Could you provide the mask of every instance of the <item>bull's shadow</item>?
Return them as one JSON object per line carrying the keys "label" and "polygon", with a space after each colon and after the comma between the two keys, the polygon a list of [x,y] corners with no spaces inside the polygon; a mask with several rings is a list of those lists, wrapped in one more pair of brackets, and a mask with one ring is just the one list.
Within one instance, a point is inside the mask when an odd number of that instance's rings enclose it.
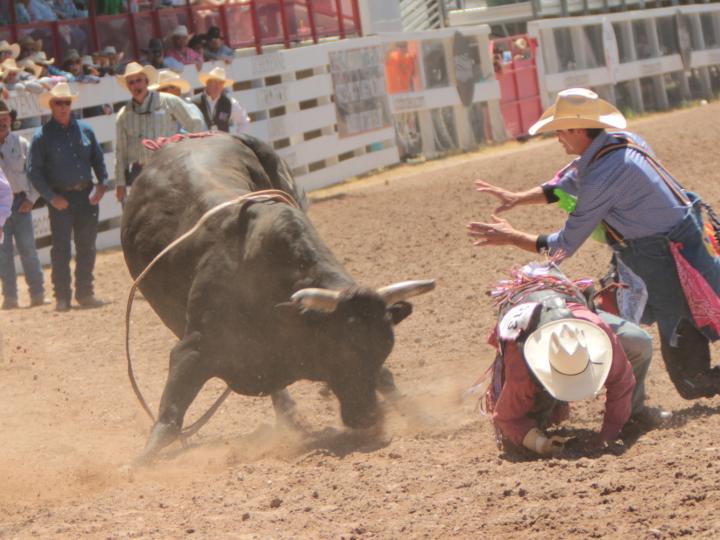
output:
{"label": "bull's shadow", "polygon": [[[556,435],[571,439],[576,443],[569,445],[559,459],[573,461],[582,458],[596,459],[609,454],[618,456],[623,454],[627,451],[644,435],[652,431],[660,431],[681,428],[695,419],[710,416],[720,413],[720,406],[710,406],[700,403],[695,403],[690,406],[673,412],[673,416],[658,426],[650,427],[638,423],[628,422],[620,434],[620,442],[609,446],[601,450],[583,450],[582,445],[583,441],[587,441],[596,433],[592,430],[584,429],[561,428],[549,431],[548,435]],[[545,459],[523,448],[508,448],[500,455],[501,459],[512,462],[525,462]]]}

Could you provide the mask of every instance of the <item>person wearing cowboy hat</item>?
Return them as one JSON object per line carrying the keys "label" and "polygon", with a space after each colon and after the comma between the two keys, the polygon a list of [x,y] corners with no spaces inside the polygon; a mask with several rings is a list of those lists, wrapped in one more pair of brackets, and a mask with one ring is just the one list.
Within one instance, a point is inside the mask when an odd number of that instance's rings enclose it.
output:
{"label": "person wearing cowboy hat", "polygon": [[508,220],[492,215],[492,222],[470,222],[467,231],[478,247],[513,245],[532,252],[546,251],[570,257],[592,234],[610,245],[614,255],[615,266],[622,282],[635,283],[636,298],[645,299],[644,305],[632,302],[633,313],[624,313],[624,317],[647,324],[657,322],[663,358],[669,375],[680,395],[687,400],[720,394],[720,367],[711,368],[710,342],[720,339],[720,256],[707,240],[701,211],[703,204],[698,195],[685,190],[658,161],[649,145],[638,135],[624,131],[627,121],[615,107],[590,90],[572,87],[559,93],[555,102],[529,130],[529,134],[554,132],[567,153],[578,157],[556,174],[553,180],[525,191],[513,192],[480,180],[475,180],[476,190],[494,196],[499,202],[497,213],[522,205],[554,202],[567,195],[572,196],[574,208],[561,229],[551,234],[534,234],[515,229]]}
{"label": "person wearing cowboy hat", "polygon": [[[21,60],[19,65],[14,59],[6,59],[0,66],[0,77],[2,77],[2,81],[5,88],[10,91],[20,91],[24,90],[36,94],[40,94],[46,90],[45,86],[37,81],[38,72],[35,65],[29,59]],[[24,71],[27,67],[31,71]]]}
{"label": "person wearing cowboy hat", "polygon": [[235,51],[226,45],[220,31],[219,27],[211,25],[205,35],[205,44],[203,53],[205,61],[217,61],[221,60],[227,63],[231,63],[235,57]]}
{"label": "person wearing cowboy hat", "polygon": [[151,65],[159,70],[164,69],[170,69],[180,74],[184,69],[184,64],[175,59],[165,55],[164,48],[161,38],[151,38],[148,42],[148,47],[140,50],[145,56],[144,60],[142,61],[143,65]]}
{"label": "person wearing cowboy hat", "polygon": [[4,226],[4,239],[0,245],[0,275],[3,297],[2,310],[18,308],[17,276],[15,269],[13,239],[18,252],[30,295],[30,306],[39,306],[45,303],[44,278],[36,247],[31,212],[35,203],[40,196],[29,181],[26,174],[26,163],[29,150],[29,142],[23,137],[11,131],[12,113],[5,102],[0,101],[0,168],[6,175],[12,189],[12,211]]}
{"label": "person wearing cowboy hat", "polygon": [[200,68],[203,62],[202,56],[197,52],[188,46],[190,35],[185,25],[177,25],[170,36],[171,46],[166,52],[167,56],[176,60],[184,65],[194,64]]}
{"label": "person wearing cowboy hat", "polygon": [[116,77],[117,82],[131,93],[132,99],[121,108],[116,117],[116,197],[122,204],[127,194],[127,189],[141,171],[144,164],[152,153],[141,144],[143,140],[171,136],[183,129],[188,132],[199,132],[205,130],[205,125],[202,119],[182,98],[166,93],[162,93],[150,88],[158,83],[158,72],[153,66],[142,66],[134,61],[127,65],[124,75]]}
{"label": "person wearing cowboy hat", "polygon": [[149,86],[149,90],[152,90],[169,93],[178,97],[182,97],[182,95],[192,92],[192,87],[189,82],[184,79],[177,73],[168,69],[159,70],[158,72],[157,80],[155,84]]}
{"label": "person wearing cowboy hat", "polygon": [[203,92],[196,94],[191,100],[200,110],[210,130],[215,130],[239,134],[245,130],[250,122],[248,115],[242,106],[232,97],[227,94],[226,89],[233,87],[233,81],[227,78],[223,67],[216,67],[208,72],[200,72],[199,79],[205,88]]}
{"label": "person wearing cowboy hat", "polygon": [[82,58],[76,49],[69,49],[63,57],[62,68],[68,74],[67,78],[69,82],[88,83],[96,84],[100,82],[100,78],[95,75],[89,75],[85,73],[84,67],[82,62]]}
{"label": "person wearing cowboy hat", "polygon": [[638,429],[655,427],[659,421],[669,416],[664,412],[647,408],[634,390],[637,384],[643,383],[652,355],[652,340],[645,332],[637,345],[641,351],[634,366],[625,351],[625,345],[600,315],[594,312],[587,298],[586,280],[571,281],[552,263],[531,263],[515,272],[515,280],[502,282],[493,294],[502,292],[497,324],[489,340],[498,351],[484,400],[496,428],[497,442],[508,450],[523,448],[545,457],[556,456],[563,452],[567,441],[547,434],[547,427],[569,418],[569,403],[594,398],[604,387],[606,391],[605,413],[601,430],[588,440],[572,442],[576,450],[590,451],[600,449],[616,440],[630,418]]}
{"label": "person wearing cowboy hat", "polygon": [[[62,82],[38,98],[41,107],[50,109],[51,119],[35,132],[31,143],[27,165],[28,176],[34,187],[47,201],[52,243],[50,255],[52,268],[51,276],[56,300],[56,310],[63,312],[70,310],[72,294],[70,267],[72,237],[75,245],[75,297],[81,308],[101,307],[105,303],[94,295],[93,274],[96,252],[95,244],[98,230],[99,203],[105,193],[108,180],[103,151],[92,128],[87,123],[74,119],[71,109],[78,95],[72,92],[69,84]],[[93,171],[97,179],[93,183]]]}
{"label": "person wearing cowboy hat", "polygon": [[20,53],[20,45],[16,43],[10,44],[7,40],[2,40],[0,43],[0,63],[9,58],[17,59]]}

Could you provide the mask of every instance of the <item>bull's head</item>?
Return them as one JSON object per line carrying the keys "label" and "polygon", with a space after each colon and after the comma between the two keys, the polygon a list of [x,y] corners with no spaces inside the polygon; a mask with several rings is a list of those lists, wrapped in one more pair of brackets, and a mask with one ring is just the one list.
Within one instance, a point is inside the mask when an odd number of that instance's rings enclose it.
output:
{"label": "bull's head", "polygon": [[322,342],[321,349],[329,353],[326,377],[328,383],[340,402],[342,420],[348,427],[363,428],[373,425],[378,419],[376,388],[381,366],[391,351],[394,343],[393,326],[401,321],[411,313],[412,307],[405,300],[434,289],[434,280],[400,282],[377,290],[359,288],[344,291],[310,288],[299,290],[292,297],[293,302],[308,310],[319,311],[324,315],[318,339]]}

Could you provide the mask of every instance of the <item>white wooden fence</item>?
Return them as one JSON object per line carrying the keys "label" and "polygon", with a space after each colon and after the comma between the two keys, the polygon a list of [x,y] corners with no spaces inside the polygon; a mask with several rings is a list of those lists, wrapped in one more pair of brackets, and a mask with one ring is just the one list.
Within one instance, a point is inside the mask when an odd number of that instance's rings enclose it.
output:
{"label": "white wooden fence", "polygon": [[[480,141],[472,135],[471,115],[465,113],[456,89],[456,71],[450,46],[455,31],[446,30],[420,32],[411,36],[422,50],[425,43],[444,52],[446,77],[443,86],[423,86],[410,94],[388,96],[385,86],[384,61],[387,49],[398,36],[390,35],[359,38],[236,58],[230,65],[221,64],[235,84],[232,95],[247,109],[252,121],[247,132],[270,143],[287,162],[300,186],[309,191],[400,162],[393,117],[417,111],[423,119],[424,150],[429,156],[454,149],[436,145],[432,110],[453,110],[453,128],[456,132],[455,150],[475,147]],[[75,112],[91,125],[103,147],[109,175],[114,178],[115,113],[88,115],[88,109],[106,106],[109,113],[129,100],[129,94],[112,78],[104,77],[99,84],[71,84],[80,96],[73,105]],[[493,77],[487,44],[489,27],[481,26],[461,31],[477,49],[485,75],[476,85],[472,106],[488,107],[493,119],[485,118],[489,138],[504,139],[498,102],[500,89]],[[118,246],[121,209],[111,192],[101,201],[98,249]],[[26,127],[19,132],[30,138],[38,125],[47,120],[48,111],[40,109],[34,95],[23,92],[12,96],[9,101]],[[32,212],[42,262],[49,261],[49,224],[46,208]],[[182,75],[195,90],[201,87],[196,66],[187,66]],[[202,70],[209,71],[216,64],[206,63]],[[423,80],[427,76],[421,64],[419,75]]]}

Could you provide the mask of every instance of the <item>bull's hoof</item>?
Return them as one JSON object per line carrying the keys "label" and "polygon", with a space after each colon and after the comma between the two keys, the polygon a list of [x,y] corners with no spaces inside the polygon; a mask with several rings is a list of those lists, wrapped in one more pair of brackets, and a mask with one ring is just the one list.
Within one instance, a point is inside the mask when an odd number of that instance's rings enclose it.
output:
{"label": "bull's hoof", "polygon": [[160,451],[174,442],[180,437],[180,428],[174,425],[157,422],[154,426],[144,450],[142,454],[134,460],[133,465],[137,467],[148,466],[152,464]]}

